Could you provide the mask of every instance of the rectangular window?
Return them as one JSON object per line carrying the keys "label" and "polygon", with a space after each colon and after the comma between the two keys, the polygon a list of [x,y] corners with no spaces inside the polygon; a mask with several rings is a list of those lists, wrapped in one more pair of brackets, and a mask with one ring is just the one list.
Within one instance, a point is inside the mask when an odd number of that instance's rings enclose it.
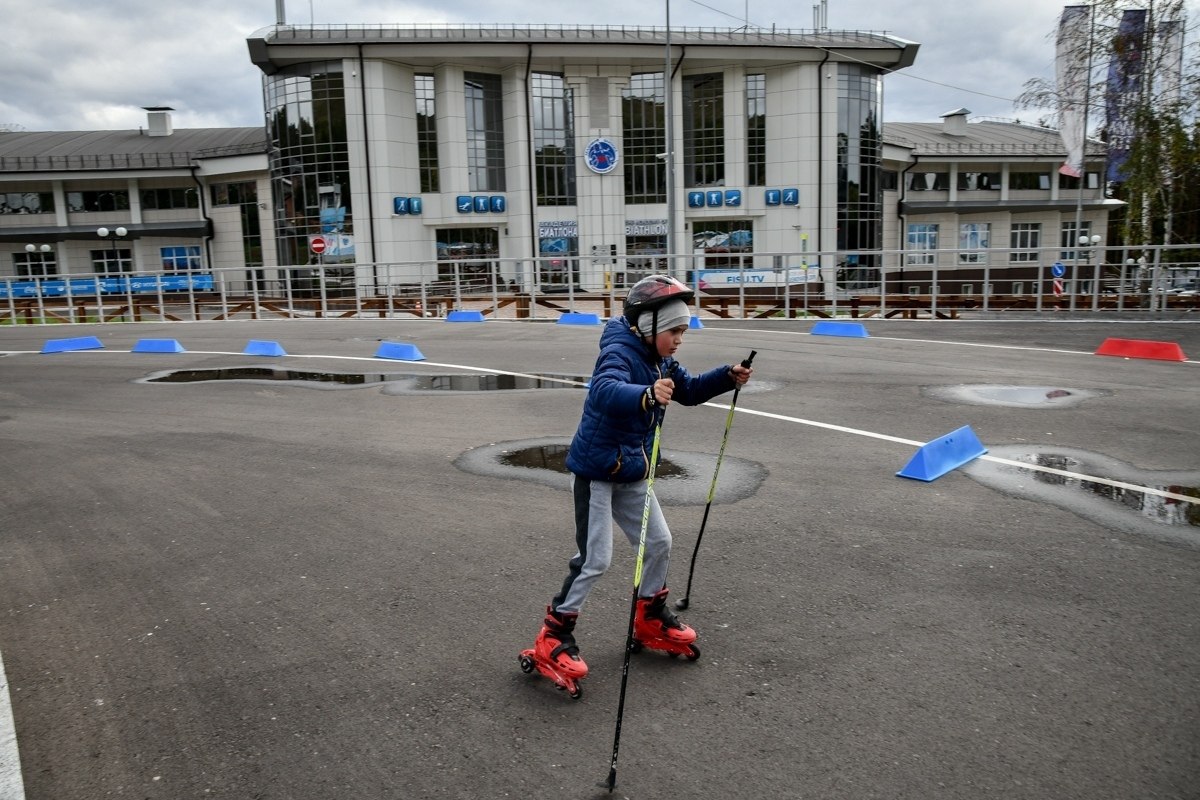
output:
{"label": "rectangular window", "polygon": [[665,203],[667,198],[665,115],[662,72],[636,74],[631,77],[628,87],[622,91],[622,126],[624,146],[625,203]]}
{"label": "rectangular window", "polygon": [[211,186],[211,200],[213,207],[239,205],[250,203],[257,203],[257,187],[255,181],[245,181],[242,182],[218,183]]}
{"label": "rectangular window", "polygon": [[[1063,220],[1061,235],[1061,245],[1063,249],[1060,254],[1060,259],[1075,259],[1088,257],[1094,249],[1093,247],[1080,248],[1079,243],[1080,237],[1092,237],[1092,222],[1088,220],[1082,220],[1080,226],[1076,227],[1075,220]],[[1101,243],[1097,242],[1097,246]]]}
{"label": "rectangular window", "polygon": [[26,252],[13,253],[15,276],[25,278],[53,276],[58,274],[56,256],[53,250],[42,252],[40,250],[32,253]]}
{"label": "rectangular window", "polygon": [[198,191],[193,187],[186,188],[160,188],[143,190],[141,194],[143,209],[154,210],[187,209],[199,208]]}
{"label": "rectangular window", "polygon": [[985,264],[988,262],[987,250],[990,246],[990,223],[961,223],[959,234],[959,263]]}
{"label": "rectangular window", "polygon": [[122,272],[132,272],[132,252],[128,249],[116,248],[118,249],[91,250],[90,254],[93,270],[97,275],[116,275]]}
{"label": "rectangular window", "polygon": [[762,74],[748,74],[746,78],[746,140],[747,186],[766,186],[766,76]]}
{"label": "rectangular window", "polygon": [[949,191],[949,173],[935,172],[908,172],[906,178],[906,188],[910,191]]}
{"label": "rectangular window", "polygon": [[573,115],[573,95],[560,74],[536,73],[532,77],[532,106],[535,171],[537,187],[537,204],[545,206],[567,206],[576,204],[576,184]]}
{"label": "rectangular window", "polygon": [[[1059,185],[1061,190],[1079,190],[1080,179],[1075,177],[1059,173]],[[1096,172],[1087,172],[1085,175],[1085,188],[1091,190],[1095,190],[1100,188],[1100,175]]]}
{"label": "rectangular window", "polygon": [[1049,191],[1051,175],[1047,172],[1010,172],[1009,179],[1009,190],[1030,190]]}
{"label": "rectangular window", "polygon": [[433,74],[415,74],[414,79],[416,106],[417,140],[420,177],[420,192],[425,193],[435,193],[440,191],[436,109],[435,100],[435,80]]}
{"label": "rectangular window", "polygon": [[906,263],[910,265],[933,265],[936,260],[935,252],[919,252],[923,251],[935,251],[938,247],[938,224],[917,223],[908,225]]}
{"label": "rectangular window", "polygon": [[473,292],[493,291],[498,285],[499,232],[497,228],[440,229],[436,231],[438,280],[457,282],[464,291]]}
{"label": "rectangular window", "polygon": [[1035,262],[1039,260],[1038,250],[1041,245],[1041,223],[1013,223],[1010,235],[1010,247],[1014,251],[1009,254],[1009,262]]}
{"label": "rectangular window", "polygon": [[957,190],[962,191],[998,191],[1001,187],[1001,174],[997,172],[959,172],[957,176]]}
{"label": "rectangular window", "polygon": [[468,177],[469,191],[505,191],[504,134],[500,75],[478,73],[465,73],[465,97]]}
{"label": "rectangular window", "polygon": [[0,194],[0,214],[26,214],[51,213],[55,210],[53,193],[45,192],[9,192]]}
{"label": "rectangular window", "polygon": [[973,296],[973,284],[962,284],[960,294],[963,296]]}
{"label": "rectangular window", "polygon": [[127,190],[96,190],[92,191],[85,191],[67,192],[68,211],[72,213],[103,212],[122,210],[129,210],[129,195]]}
{"label": "rectangular window", "polygon": [[881,188],[882,191],[898,191],[899,185],[899,173],[894,170],[882,170],[880,174]]}
{"label": "rectangular window", "polygon": [[1020,295],[1024,294],[1024,282],[1013,282],[1011,285],[1011,294],[1016,295]]}
{"label": "rectangular window", "polygon": [[160,248],[161,263],[163,271],[168,273],[179,272],[187,272],[200,270],[202,266],[200,248],[199,246],[173,246]]}
{"label": "rectangular window", "polygon": [[684,162],[685,184],[690,187],[723,186],[725,181],[723,73],[686,76],[683,81]]}

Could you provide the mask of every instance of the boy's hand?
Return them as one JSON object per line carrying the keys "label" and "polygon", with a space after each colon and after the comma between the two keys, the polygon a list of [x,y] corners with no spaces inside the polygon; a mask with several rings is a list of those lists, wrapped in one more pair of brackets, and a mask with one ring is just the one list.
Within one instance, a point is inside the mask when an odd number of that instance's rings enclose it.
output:
{"label": "boy's hand", "polygon": [[745,385],[749,381],[753,371],[752,367],[746,367],[739,365],[735,365],[730,370],[730,376],[739,388]]}
{"label": "boy's hand", "polygon": [[653,384],[652,388],[655,400],[658,405],[664,406],[668,405],[672,397],[674,388],[674,380],[669,378],[665,378],[657,381]]}

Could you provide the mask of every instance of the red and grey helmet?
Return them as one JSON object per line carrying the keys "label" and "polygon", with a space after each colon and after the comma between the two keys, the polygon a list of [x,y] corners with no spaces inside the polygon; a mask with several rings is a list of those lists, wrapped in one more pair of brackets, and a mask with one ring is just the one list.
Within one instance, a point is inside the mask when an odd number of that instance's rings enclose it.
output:
{"label": "red and grey helmet", "polygon": [[677,299],[687,303],[694,297],[694,291],[675,278],[663,275],[653,275],[640,280],[631,287],[624,303],[624,316],[631,325],[636,325],[638,316],[644,311],[652,310],[673,299]]}

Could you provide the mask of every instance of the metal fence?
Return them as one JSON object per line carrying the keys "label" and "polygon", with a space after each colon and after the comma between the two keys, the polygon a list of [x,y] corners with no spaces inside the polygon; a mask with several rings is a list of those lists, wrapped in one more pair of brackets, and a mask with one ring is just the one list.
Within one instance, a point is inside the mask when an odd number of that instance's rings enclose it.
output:
{"label": "metal fence", "polygon": [[606,318],[617,312],[629,286],[652,272],[670,272],[696,289],[696,315],[735,318],[870,316],[951,319],[972,313],[1059,312],[1200,313],[1200,264],[1181,259],[1191,250],[1176,246],[1131,251],[1116,248],[1084,250],[962,250],[783,253],[735,253],[706,250],[689,254],[599,258],[572,256],[530,259],[474,257],[451,261],[312,265],[284,268],[220,268],[193,272],[0,276],[0,324],[49,324],[221,320],[255,318],[442,318],[455,310],[476,310],[491,318],[557,320],[562,313],[592,312]]}

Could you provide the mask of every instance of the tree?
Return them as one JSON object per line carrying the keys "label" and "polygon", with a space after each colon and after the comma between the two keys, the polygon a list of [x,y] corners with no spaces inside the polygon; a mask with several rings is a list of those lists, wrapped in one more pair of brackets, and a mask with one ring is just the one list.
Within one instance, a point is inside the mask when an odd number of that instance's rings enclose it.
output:
{"label": "tree", "polygon": [[[1109,194],[1127,203],[1123,214],[1113,215],[1122,239],[1132,246],[1200,241],[1200,133],[1196,116],[1200,105],[1200,74],[1195,65],[1184,70],[1183,34],[1186,20],[1184,0],[1150,0],[1145,8],[1130,8],[1120,0],[1096,0],[1087,7],[1091,14],[1085,37],[1065,44],[1088,52],[1086,100],[1067,97],[1065,89],[1043,79],[1030,79],[1015,105],[1020,108],[1054,108],[1078,111],[1074,104],[1083,101],[1087,128],[1107,144]],[[1196,260],[1200,253],[1175,250],[1165,253],[1173,260]]]}

